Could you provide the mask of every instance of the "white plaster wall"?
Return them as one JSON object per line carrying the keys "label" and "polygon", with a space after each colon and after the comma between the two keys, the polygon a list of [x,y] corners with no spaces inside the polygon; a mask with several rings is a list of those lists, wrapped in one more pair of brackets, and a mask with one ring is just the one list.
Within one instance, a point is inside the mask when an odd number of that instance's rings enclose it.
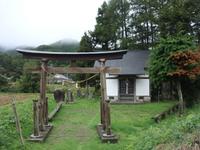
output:
{"label": "white plaster wall", "polygon": [[150,92],[149,94],[150,89],[148,88],[150,88],[149,83],[149,79],[136,79],[136,96],[150,96]]}
{"label": "white plaster wall", "polygon": [[107,96],[118,96],[118,79],[106,79],[107,91]]}

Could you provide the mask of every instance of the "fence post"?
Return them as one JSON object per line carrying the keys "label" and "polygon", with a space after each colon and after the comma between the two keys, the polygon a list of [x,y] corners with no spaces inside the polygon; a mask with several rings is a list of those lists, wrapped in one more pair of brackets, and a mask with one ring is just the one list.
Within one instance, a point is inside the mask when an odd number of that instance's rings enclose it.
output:
{"label": "fence post", "polygon": [[14,113],[16,121],[16,126],[18,133],[19,131],[20,141],[23,146],[24,144],[24,139],[23,138],[21,126],[18,115],[16,108],[15,102],[14,98],[10,99],[12,100],[12,106]]}

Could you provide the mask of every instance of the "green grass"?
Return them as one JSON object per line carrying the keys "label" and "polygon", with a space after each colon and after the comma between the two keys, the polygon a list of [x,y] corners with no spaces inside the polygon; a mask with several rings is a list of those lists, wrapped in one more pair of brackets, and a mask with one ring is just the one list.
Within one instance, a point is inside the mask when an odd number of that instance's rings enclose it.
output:
{"label": "green grass", "polygon": [[90,150],[96,149],[94,150],[124,149],[130,142],[131,144],[131,139],[132,135],[136,135],[143,130],[147,128],[154,123],[151,119],[152,116],[165,109],[169,107],[171,103],[159,103],[157,108],[157,104],[130,105],[113,105],[111,110],[112,126],[113,132],[119,135],[120,139],[118,144],[102,144],[96,132],[96,126],[99,122],[100,118],[99,117],[99,102],[96,100],[89,100],[83,99],[77,101],[73,104],[69,104],[65,105],[56,117],[53,122],[55,127],[46,142],[42,144],[29,144],[32,149],[72,149],[77,150],[81,149],[86,150]]}
{"label": "green grass", "polygon": [[[137,137],[143,131],[149,128],[150,126],[155,124],[151,119],[151,117],[160,112],[166,109],[174,103],[168,102],[143,104],[133,105],[112,105],[111,108],[112,130],[120,137],[118,144],[102,144],[96,132],[96,125],[100,122],[99,111],[99,101],[94,99],[86,100],[88,99],[79,99],[73,104],[65,104],[55,118],[52,123],[54,127],[51,133],[45,143],[33,143],[26,141],[25,149],[35,149],[39,150],[48,149],[70,149],[76,150],[80,149],[87,150],[94,149],[98,150],[117,149],[124,149],[132,143],[133,136]],[[22,125],[24,138],[28,138],[32,131],[32,104],[31,99],[24,102],[18,102],[17,107]],[[0,118],[7,119],[12,123],[8,123],[9,128],[9,132],[14,133],[8,135],[12,141],[7,146],[12,148],[19,148],[17,135],[15,131],[15,125],[12,119],[12,111],[10,106],[2,106],[0,109]],[[54,108],[55,104],[52,97],[49,94],[49,103],[50,111]]]}
{"label": "green grass", "polygon": [[[21,149],[19,142],[18,132],[17,134],[16,129],[15,123],[14,114],[10,104],[6,105],[0,106],[0,149]],[[20,101],[16,103],[16,106],[17,110],[20,120],[23,132],[23,135],[26,139],[32,132],[32,118],[33,114],[32,109],[32,100],[38,98],[38,94],[32,94],[24,101]],[[50,95],[49,104],[49,111],[52,111],[56,104],[52,97]],[[16,94],[14,95],[22,97],[25,95],[28,95],[26,94]]]}
{"label": "green grass", "polygon": [[[55,126],[47,139],[44,143],[34,143],[26,141],[24,149],[39,150],[45,150],[47,149],[54,150],[124,150],[128,149],[143,150],[154,149],[158,144],[163,144],[170,149],[174,146],[180,145],[184,142],[190,142],[194,134],[200,125],[200,115],[199,106],[187,111],[183,117],[177,117],[177,115],[173,115],[164,120],[159,124],[154,123],[151,117],[165,110],[174,104],[174,102],[168,102],[152,103],[132,105],[111,105],[111,113],[112,131],[120,137],[118,144],[101,143],[101,142],[96,132],[96,125],[100,122],[99,111],[99,101],[96,99],[78,99],[72,104],[64,104],[59,113],[57,114],[52,123]],[[13,120],[11,106],[1,106],[0,109],[0,128],[2,132],[0,132],[0,149],[21,149],[16,131],[15,130],[15,124]],[[17,104],[17,108],[21,120],[24,138],[28,138],[32,131],[32,104],[31,99]],[[49,95],[49,112],[56,106],[51,95]],[[173,146],[170,146],[172,142]]]}

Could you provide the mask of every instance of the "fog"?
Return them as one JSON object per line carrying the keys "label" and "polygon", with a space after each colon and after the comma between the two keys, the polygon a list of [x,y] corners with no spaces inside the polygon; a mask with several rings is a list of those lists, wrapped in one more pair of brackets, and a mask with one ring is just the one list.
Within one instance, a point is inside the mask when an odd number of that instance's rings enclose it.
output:
{"label": "fog", "polygon": [[89,30],[93,30],[96,22],[95,17],[96,19],[98,9],[102,4],[104,0],[0,0],[0,46],[8,47],[25,46],[36,46],[42,44],[49,44],[62,39],[68,39],[80,41],[81,37],[83,33]]}

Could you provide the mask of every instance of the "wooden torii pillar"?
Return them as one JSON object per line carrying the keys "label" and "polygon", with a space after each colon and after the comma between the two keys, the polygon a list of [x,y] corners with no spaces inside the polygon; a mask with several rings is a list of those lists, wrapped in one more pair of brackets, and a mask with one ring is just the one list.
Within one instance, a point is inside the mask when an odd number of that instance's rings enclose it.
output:
{"label": "wooden torii pillar", "polygon": [[48,99],[46,96],[46,89],[47,77],[47,73],[48,65],[47,67],[48,61],[47,59],[42,59],[41,62],[41,66],[39,70],[40,74],[40,94],[39,101],[35,100],[33,102],[33,117],[34,122],[33,127],[34,131],[32,135],[31,135],[29,140],[32,141],[44,141],[48,134],[51,130],[53,126],[52,125],[48,123]]}
{"label": "wooden torii pillar", "polygon": [[106,78],[106,69],[105,65],[106,59],[101,59],[99,60],[101,68],[100,69],[100,75],[101,93],[100,110],[101,120],[101,124],[99,125],[97,125],[97,130],[100,137],[103,143],[104,142],[108,142],[108,141],[112,143],[116,143],[118,141],[118,137],[116,135],[112,134],[111,130],[111,126],[110,109],[110,101],[107,96]]}
{"label": "wooden torii pillar", "polygon": [[[39,101],[35,100],[33,102],[33,106],[34,114],[33,118],[34,122],[34,132],[29,139],[32,141],[44,141],[48,134],[51,130],[53,126],[48,123],[48,100],[46,96],[46,84],[47,72],[52,73],[92,73],[97,74],[95,73],[100,73],[101,93],[100,110],[101,120],[101,124],[97,125],[97,130],[102,142],[107,142],[109,141],[113,143],[118,139],[116,135],[112,134],[111,130],[110,107],[109,102],[111,102],[107,99],[106,84],[106,73],[119,73],[119,68],[110,68],[105,66],[106,60],[121,59],[127,51],[125,50],[114,51],[104,52],[78,52],[80,53],[74,52],[75,53],[69,52],[53,52],[41,51],[23,50],[17,49],[18,52],[23,54],[24,57],[32,59],[37,59],[41,60],[41,64],[40,68],[31,69],[31,73],[41,73],[40,88],[40,96]],[[83,68],[79,67],[72,67],[68,68],[64,67],[48,67],[47,64],[49,60],[72,60],[70,61],[77,60],[97,60],[101,63],[101,67],[90,68],[86,67]]]}

